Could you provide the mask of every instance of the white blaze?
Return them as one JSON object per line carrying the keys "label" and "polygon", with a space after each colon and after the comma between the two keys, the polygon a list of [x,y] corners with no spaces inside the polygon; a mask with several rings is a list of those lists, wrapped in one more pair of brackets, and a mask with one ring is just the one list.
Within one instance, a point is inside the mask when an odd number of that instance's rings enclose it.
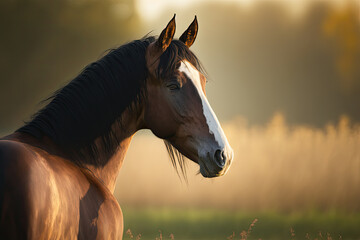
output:
{"label": "white blaze", "polygon": [[208,101],[202,89],[199,71],[195,68],[187,61],[182,61],[178,71],[180,71],[187,75],[188,78],[192,81],[196,88],[202,101],[203,113],[206,119],[209,129],[210,134],[214,134],[215,140],[218,144],[220,148],[224,148],[228,151],[231,150],[226,137],[217,118]]}

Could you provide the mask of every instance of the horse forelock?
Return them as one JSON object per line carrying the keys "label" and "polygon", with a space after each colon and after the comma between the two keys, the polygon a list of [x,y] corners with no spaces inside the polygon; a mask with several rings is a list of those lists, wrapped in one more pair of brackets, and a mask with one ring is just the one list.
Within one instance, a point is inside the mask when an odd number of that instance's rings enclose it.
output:
{"label": "horse forelock", "polygon": [[205,75],[206,72],[201,63],[194,53],[182,42],[179,40],[173,40],[169,46],[166,50],[160,57],[160,59],[157,71],[157,77],[160,79],[165,79],[167,74],[172,73],[176,71],[178,67],[178,65],[181,61],[185,60],[189,62],[199,71]]}

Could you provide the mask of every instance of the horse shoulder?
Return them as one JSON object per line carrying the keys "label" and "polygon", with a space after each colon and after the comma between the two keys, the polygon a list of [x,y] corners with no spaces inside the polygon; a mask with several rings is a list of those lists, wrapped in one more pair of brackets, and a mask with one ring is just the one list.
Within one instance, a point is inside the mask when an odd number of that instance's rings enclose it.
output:
{"label": "horse shoulder", "polygon": [[27,144],[15,141],[0,140],[0,239],[121,239],[123,230],[123,216],[119,205],[112,193],[96,178],[89,172],[78,167],[69,161],[60,157],[52,155],[45,151]]}
{"label": "horse shoulder", "polygon": [[30,189],[28,188],[29,170],[31,167],[29,156],[33,157],[32,153],[22,144],[14,141],[0,140],[0,217],[0,239],[27,239],[29,235],[28,228],[30,221],[29,213],[30,195]]}
{"label": "horse shoulder", "polygon": [[86,187],[86,177],[72,164],[58,157],[53,156],[42,150],[25,143],[9,140],[0,140],[0,192],[1,196],[0,200],[1,214],[0,239],[76,239],[78,231],[79,213],[79,200]]}

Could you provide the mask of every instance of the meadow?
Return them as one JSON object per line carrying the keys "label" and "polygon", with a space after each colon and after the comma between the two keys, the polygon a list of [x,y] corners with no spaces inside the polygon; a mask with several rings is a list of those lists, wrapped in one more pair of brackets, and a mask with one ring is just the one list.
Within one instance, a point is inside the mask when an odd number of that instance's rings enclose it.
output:
{"label": "meadow", "polygon": [[[163,238],[168,240],[171,233],[178,239],[227,239],[234,231],[237,239],[241,239],[240,233],[247,230],[254,219],[258,219],[249,239],[331,239],[327,237],[328,232],[332,239],[360,239],[360,148],[360,125],[352,122],[345,116],[341,117],[338,122],[328,124],[321,128],[287,124],[284,116],[278,113],[264,126],[248,125],[245,119],[238,117],[222,125],[235,152],[235,159],[227,175],[216,179],[205,179],[199,174],[197,165],[188,160],[187,183],[182,176],[178,177],[169,160],[165,148],[160,140],[146,132],[135,136],[119,176],[115,194],[124,211],[125,230],[131,229],[135,240],[136,234],[142,234],[141,239],[154,239],[160,236],[158,230],[162,231]],[[291,227],[294,231],[294,237],[290,231]]]}
{"label": "meadow", "polygon": [[192,240],[205,239],[209,240],[262,239],[322,239],[327,240],[334,239],[360,239],[360,214],[350,214],[333,211],[324,212],[314,211],[298,212],[289,214],[270,211],[264,211],[255,213],[240,211],[227,211],[211,209],[187,208],[135,208],[131,207],[124,210],[125,224],[125,235],[124,239],[131,239],[154,240],[161,239]]}
{"label": "meadow", "polygon": [[173,206],[188,206],[215,207],[227,209],[263,210],[269,209],[283,211],[315,209],[323,210],[336,209],[352,212],[360,210],[360,126],[351,122],[347,117],[342,117],[337,123],[329,124],[321,128],[305,126],[289,126],[282,114],[277,114],[264,126],[249,126],[243,118],[237,118],[222,125],[235,152],[235,158],[229,171],[225,176],[213,179],[205,179],[198,172],[198,165],[188,160],[188,183],[178,177],[170,162],[162,141],[147,133],[136,135],[131,145],[120,172],[115,193],[120,203],[128,205]]}

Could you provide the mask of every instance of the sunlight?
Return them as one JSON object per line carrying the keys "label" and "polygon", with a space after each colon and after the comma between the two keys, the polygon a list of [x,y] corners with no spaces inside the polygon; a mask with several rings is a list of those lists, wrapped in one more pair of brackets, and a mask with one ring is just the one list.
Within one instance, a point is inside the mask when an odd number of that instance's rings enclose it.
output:
{"label": "sunlight", "polygon": [[357,3],[357,0],[184,0],[180,1],[174,0],[155,0],[151,1],[143,0],[137,0],[136,5],[141,17],[145,20],[154,20],[166,10],[175,8],[182,9],[189,6],[203,3],[216,2],[237,4],[241,7],[245,9],[255,5],[260,2],[268,2],[279,3],[284,4],[293,15],[295,17],[302,16],[308,6],[316,2],[325,2],[334,4],[335,7],[342,7],[348,3]]}

